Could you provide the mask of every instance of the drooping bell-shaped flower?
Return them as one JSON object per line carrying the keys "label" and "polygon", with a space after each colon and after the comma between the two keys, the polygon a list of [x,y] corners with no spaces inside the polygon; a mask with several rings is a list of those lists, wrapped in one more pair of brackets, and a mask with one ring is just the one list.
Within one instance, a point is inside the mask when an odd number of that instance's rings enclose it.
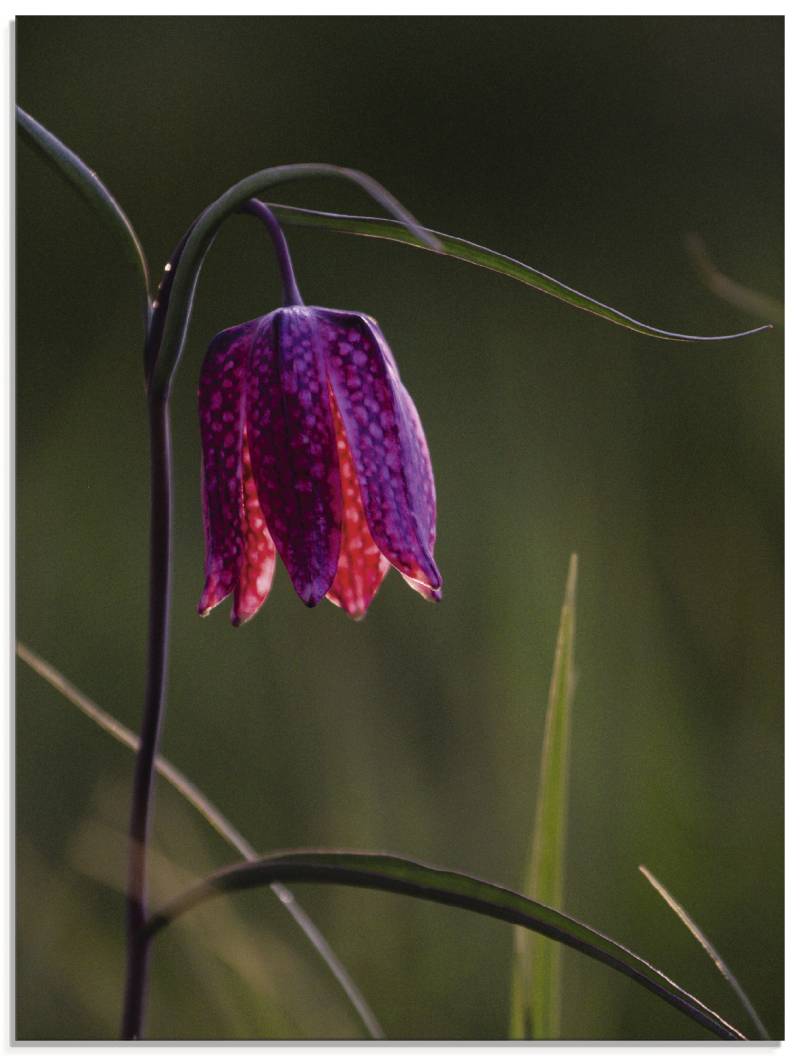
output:
{"label": "drooping bell-shaped flower", "polygon": [[299,596],[310,607],[326,597],[357,619],[364,615],[390,566],[397,568],[409,584],[430,600],[440,600],[442,580],[433,558],[436,513],[434,483],[427,445],[416,409],[401,381],[392,354],[376,322],[366,315],[295,304],[219,333],[212,341],[202,368],[199,391],[203,462],[203,497],[206,543],[206,581],[198,610],[204,615],[233,592],[232,622],[237,625],[255,615],[269,592],[278,551]]}

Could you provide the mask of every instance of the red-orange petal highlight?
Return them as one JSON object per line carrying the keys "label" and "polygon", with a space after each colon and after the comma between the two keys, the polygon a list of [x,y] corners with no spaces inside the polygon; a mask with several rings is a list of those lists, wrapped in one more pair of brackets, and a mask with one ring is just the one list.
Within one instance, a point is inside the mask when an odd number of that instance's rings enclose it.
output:
{"label": "red-orange petal highlight", "polygon": [[234,626],[238,626],[255,615],[270,592],[276,563],[276,549],[267,527],[266,521],[259,502],[251,462],[248,442],[245,429],[242,446],[242,477],[243,499],[241,515],[241,528],[243,542],[238,582],[235,588],[231,619]]}
{"label": "red-orange petal highlight", "polygon": [[342,539],[336,575],[326,597],[356,620],[363,618],[390,566],[389,562],[379,551],[368,528],[355,469],[340,413],[331,393],[331,403],[336,434],[343,503]]}

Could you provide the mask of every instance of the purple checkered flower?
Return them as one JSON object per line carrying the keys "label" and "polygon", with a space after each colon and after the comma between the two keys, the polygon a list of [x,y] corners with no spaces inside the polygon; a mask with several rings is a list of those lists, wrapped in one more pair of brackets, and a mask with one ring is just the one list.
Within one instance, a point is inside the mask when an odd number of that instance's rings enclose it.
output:
{"label": "purple checkered flower", "polygon": [[198,609],[203,616],[233,592],[232,622],[237,625],[255,615],[269,593],[278,551],[300,598],[311,607],[326,597],[357,619],[363,617],[390,566],[394,566],[414,589],[430,600],[440,600],[442,580],[433,557],[436,509],[433,476],[427,444],[415,406],[401,382],[394,358],[375,320],[362,314],[294,304],[222,332],[212,340],[202,368],[199,391],[203,460],[203,498],[206,544],[206,581]]}

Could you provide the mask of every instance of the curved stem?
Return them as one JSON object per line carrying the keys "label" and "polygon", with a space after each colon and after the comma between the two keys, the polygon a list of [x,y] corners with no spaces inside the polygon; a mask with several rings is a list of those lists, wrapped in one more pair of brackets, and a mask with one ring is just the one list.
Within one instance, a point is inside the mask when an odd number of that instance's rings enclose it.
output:
{"label": "curved stem", "polygon": [[255,198],[251,198],[240,210],[244,213],[248,213],[258,218],[265,224],[275,249],[281,274],[284,294],[284,307],[302,306],[304,302],[297,285],[287,240],[282,228],[271,210],[263,203]]}
{"label": "curved stem", "polygon": [[197,283],[205,256],[225,219],[239,210],[250,199],[277,183],[308,178],[333,177],[347,180],[357,185],[411,230],[419,240],[435,251],[442,250],[437,237],[428,233],[398,200],[376,181],[362,172],[325,163],[303,164],[277,166],[252,174],[231,187],[199,215],[189,232],[173,279],[169,304],[167,308],[157,355],[150,374],[149,385],[160,392],[169,393],[183,349]]}
{"label": "curved stem", "polygon": [[[196,219],[181,238],[165,266],[155,299],[150,307],[151,315],[145,345],[145,373],[146,383],[149,387],[152,373],[161,346],[173,283],[186,244],[196,225]],[[276,252],[283,285],[285,306],[300,305],[304,303],[297,286],[287,240],[280,224],[271,209],[256,198],[252,198],[239,209],[243,213],[249,213],[262,221],[266,226]]]}
{"label": "curved stem", "polygon": [[[169,404],[172,380],[179,358],[173,360],[166,385],[156,384],[155,372],[170,312],[172,293],[186,247],[191,244],[205,213],[188,228],[167,264],[152,308],[145,345],[145,373],[150,431],[151,498],[150,553],[150,597],[147,682],[143,718],[135,768],[129,832],[130,845],[127,888],[127,969],[121,1034],[126,1041],[141,1037],[148,969],[150,938],[144,927],[148,916],[147,895],[147,862],[154,777],[165,698],[168,645],[168,629],[171,594],[171,522],[172,488]],[[266,224],[277,253],[287,305],[303,303],[295,281],[288,245],[278,222],[267,207],[255,200],[243,203],[242,210],[254,214]],[[322,949],[319,934],[303,911],[296,904],[288,891],[284,903],[318,949]],[[208,230],[186,303],[181,335],[181,344],[188,322],[199,265],[217,233],[218,225]],[[374,1024],[366,1023],[372,1033]]]}
{"label": "curved stem", "polygon": [[152,791],[165,693],[168,649],[168,629],[171,588],[171,502],[172,498],[170,425],[168,398],[151,395],[148,400],[150,432],[151,495],[150,552],[150,595],[147,681],[139,750],[136,759],[129,831],[130,845],[127,891],[127,924],[128,954],[122,1026],[122,1039],[129,1040],[141,1037],[150,943],[144,929],[147,913],[147,857],[152,809]]}

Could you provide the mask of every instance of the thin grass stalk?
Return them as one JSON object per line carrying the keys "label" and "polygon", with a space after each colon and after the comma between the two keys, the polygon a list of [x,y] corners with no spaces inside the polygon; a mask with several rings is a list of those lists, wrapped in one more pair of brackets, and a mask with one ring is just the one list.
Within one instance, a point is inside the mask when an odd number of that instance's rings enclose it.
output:
{"label": "thin grass stalk", "polygon": [[770,1040],[766,1028],[741,984],[715,947],[702,930],[685,909],[650,871],[646,866],[640,865],[638,869],[677,916],[708,955],[736,995],[742,1006],[753,1023],[762,1040]]}

